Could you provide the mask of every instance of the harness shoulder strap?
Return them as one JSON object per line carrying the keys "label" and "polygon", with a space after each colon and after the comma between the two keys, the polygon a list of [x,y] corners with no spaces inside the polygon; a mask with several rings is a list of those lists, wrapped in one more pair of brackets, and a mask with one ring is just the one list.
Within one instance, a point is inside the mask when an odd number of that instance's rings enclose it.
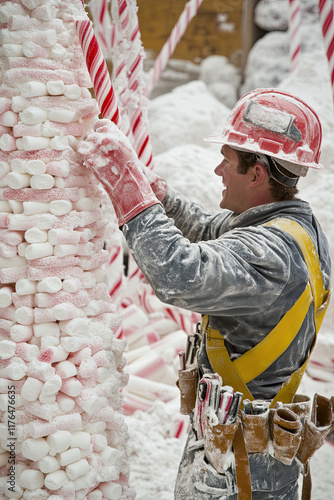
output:
{"label": "harness shoulder strap", "polygon": [[[309,273],[309,282],[304,291],[294,305],[283,317],[276,327],[257,345],[232,362],[227,351],[219,331],[206,327],[207,336],[206,345],[208,357],[213,369],[222,376],[225,384],[233,385],[234,389],[244,393],[244,398],[254,399],[247,387],[246,384],[261,374],[289,347],[299,330],[313,300],[315,311],[315,323],[317,335],[329,303],[330,295],[330,290],[326,291],[323,282],[318,255],[311,239],[306,230],[297,222],[287,219],[279,218],[264,225],[276,227],[286,232],[295,238],[301,248]],[[273,407],[277,401],[290,402],[298,387],[308,362],[309,356],[304,363],[290,378],[288,382],[283,385],[272,404]],[[316,344],[314,340],[311,352]],[[208,316],[203,323],[208,323]]]}

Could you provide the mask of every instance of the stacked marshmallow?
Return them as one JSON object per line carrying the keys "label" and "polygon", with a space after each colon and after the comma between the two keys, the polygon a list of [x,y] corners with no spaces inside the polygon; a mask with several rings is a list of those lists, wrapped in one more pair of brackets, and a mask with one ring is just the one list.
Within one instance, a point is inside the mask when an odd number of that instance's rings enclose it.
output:
{"label": "stacked marshmallow", "polygon": [[[91,83],[77,38],[74,19],[83,15],[81,0],[9,0],[0,3],[1,82],[0,89],[0,389],[0,498],[91,500],[135,498],[128,484],[128,464],[125,451],[127,434],[122,413],[122,397],[119,389],[127,384],[124,355],[125,341],[113,335],[121,323],[110,298],[103,268],[110,256],[104,248],[105,220],[100,206],[103,196],[96,180],[78,161],[76,151],[77,142],[100,112],[88,89]],[[8,476],[10,439],[8,422],[13,413],[9,407],[8,386],[15,386],[15,491],[9,489]]]}

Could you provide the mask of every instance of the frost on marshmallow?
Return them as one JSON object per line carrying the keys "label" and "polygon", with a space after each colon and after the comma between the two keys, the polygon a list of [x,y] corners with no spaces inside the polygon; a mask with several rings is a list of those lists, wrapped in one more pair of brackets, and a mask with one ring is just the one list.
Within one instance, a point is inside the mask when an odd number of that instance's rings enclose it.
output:
{"label": "frost on marshmallow", "polygon": [[[114,336],[120,320],[111,301],[104,278],[103,266],[108,260],[108,253],[104,249],[106,222],[100,207],[103,197],[96,180],[80,163],[76,150],[77,140],[83,136],[99,114],[98,106],[87,89],[91,84],[73,20],[84,15],[81,0],[18,0],[0,2],[2,63],[0,73],[0,242],[0,458],[8,458],[10,450],[6,432],[9,412],[3,398],[7,398],[8,386],[13,387],[13,402],[16,406],[15,445],[16,459],[15,495],[0,479],[0,498],[91,498],[103,498],[106,480],[118,498],[133,500],[134,494],[128,485],[128,464],[125,451],[127,435],[121,410],[122,406],[121,388],[126,382],[123,353],[126,344]],[[7,460],[1,461],[1,470],[7,466]]]}

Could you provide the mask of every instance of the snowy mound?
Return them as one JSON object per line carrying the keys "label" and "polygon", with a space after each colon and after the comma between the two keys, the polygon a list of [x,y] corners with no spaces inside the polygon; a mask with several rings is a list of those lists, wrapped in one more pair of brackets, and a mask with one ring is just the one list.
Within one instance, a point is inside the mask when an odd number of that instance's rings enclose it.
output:
{"label": "snowy mound", "polygon": [[[158,97],[149,102],[149,107],[148,111],[149,119],[149,131],[154,153],[157,155],[166,151],[171,148],[184,144],[201,144],[204,137],[221,131],[229,114],[230,110],[213,96],[203,81],[195,81],[175,89],[170,93]],[[204,146],[208,148],[213,146],[203,143]]]}

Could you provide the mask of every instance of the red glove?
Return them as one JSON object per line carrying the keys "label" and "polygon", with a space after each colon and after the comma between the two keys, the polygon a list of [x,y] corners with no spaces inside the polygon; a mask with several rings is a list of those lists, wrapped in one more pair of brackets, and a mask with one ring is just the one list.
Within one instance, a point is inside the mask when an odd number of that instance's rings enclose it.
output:
{"label": "red glove", "polygon": [[140,161],[127,138],[114,123],[106,119],[96,121],[94,131],[90,131],[80,142],[78,148],[78,153],[84,165],[89,168],[103,185],[107,192],[114,207],[116,215],[121,226],[150,206],[159,202],[152,190],[147,179],[140,168]]}
{"label": "red glove", "polygon": [[155,172],[142,164],[141,163],[141,167],[145,175],[148,180],[153,191],[158,199],[158,200],[162,201],[166,193],[167,189],[167,182],[156,174]]}

